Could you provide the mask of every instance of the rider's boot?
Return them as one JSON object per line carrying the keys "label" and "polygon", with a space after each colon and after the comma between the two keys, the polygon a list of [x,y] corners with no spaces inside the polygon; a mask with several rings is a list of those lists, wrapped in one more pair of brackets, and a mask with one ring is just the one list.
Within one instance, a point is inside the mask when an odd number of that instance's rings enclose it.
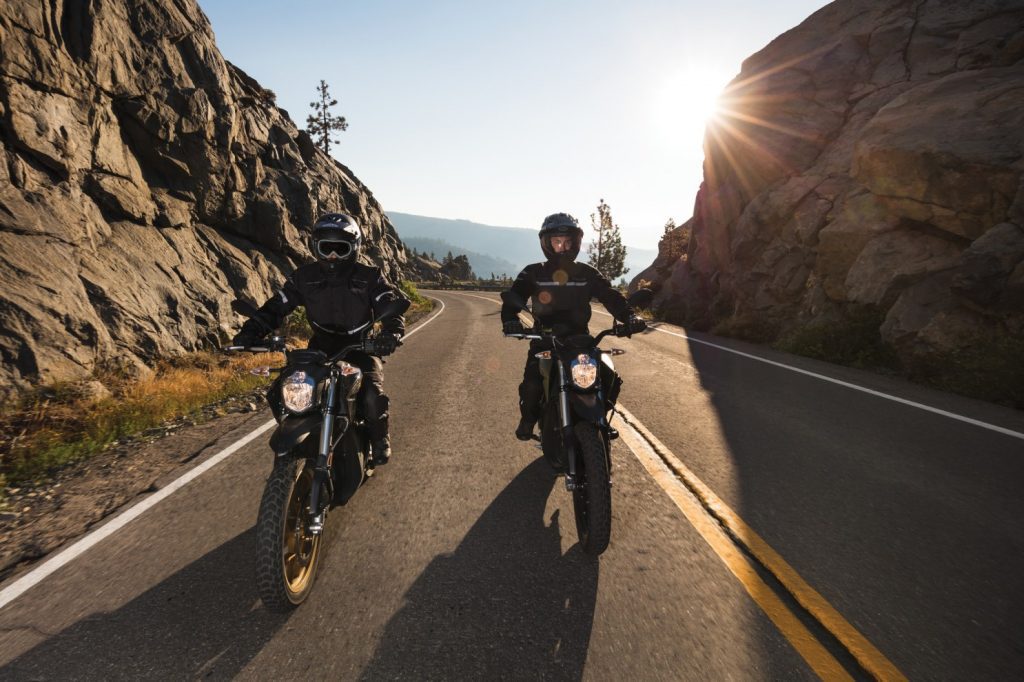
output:
{"label": "rider's boot", "polygon": [[523,417],[515,431],[516,438],[522,441],[530,441],[533,437],[533,430],[537,420],[527,417]]}
{"label": "rider's boot", "polygon": [[386,436],[382,439],[373,441],[372,446],[372,450],[371,465],[375,467],[387,464],[391,455],[391,450],[389,438],[390,437]]}

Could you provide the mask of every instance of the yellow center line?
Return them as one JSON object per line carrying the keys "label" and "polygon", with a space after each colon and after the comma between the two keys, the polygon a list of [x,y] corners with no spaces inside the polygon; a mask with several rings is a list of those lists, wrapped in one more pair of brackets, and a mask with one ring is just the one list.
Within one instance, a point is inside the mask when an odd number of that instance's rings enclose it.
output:
{"label": "yellow center line", "polygon": [[619,436],[633,452],[655,481],[664,491],[737,579],[751,597],[819,677],[825,680],[849,680],[853,679],[835,657],[830,653],[760,577],[752,564],[722,528],[709,514],[637,432],[630,428],[622,428]]}
{"label": "yellow center line", "polygon": [[650,448],[682,481],[686,488],[698,499],[706,521],[710,513],[733,540],[743,546],[768,570],[773,574],[802,607],[827,629],[851,654],[868,673],[880,680],[907,680],[905,676],[822,596],[809,585],[776,551],[751,528],[640,422],[620,404],[616,408],[626,423],[648,444]]}

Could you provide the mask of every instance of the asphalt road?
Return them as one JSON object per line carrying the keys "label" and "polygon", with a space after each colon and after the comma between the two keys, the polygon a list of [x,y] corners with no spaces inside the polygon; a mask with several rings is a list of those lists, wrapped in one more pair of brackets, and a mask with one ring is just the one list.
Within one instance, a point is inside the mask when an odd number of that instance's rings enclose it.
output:
{"label": "asphalt road", "polygon": [[[595,561],[577,548],[570,497],[531,445],[515,441],[516,393],[527,344],[502,338],[493,295],[447,292],[444,313],[412,336],[384,368],[392,403],[394,460],[329,520],[321,574],[308,602],[288,616],[270,616],[258,603],[252,580],[253,522],[272,456],[262,436],[0,610],[0,679],[595,679],[814,679],[814,669],[621,440],[614,444],[613,537],[610,549]],[[616,360],[625,381],[621,402],[901,672],[912,679],[1020,679],[1024,673],[1024,500],[1024,440],[705,345],[720,344],[1024,433],[1024,419],[1019,413],[700,335],[689,338],[655,331],[612,343],[630,351]],[[820,625],[797,613],[856,678],[865,676]],[[225,447],[269,418],[262,413],[222,441]],[[785,599],[787,590],[765,579]]]}

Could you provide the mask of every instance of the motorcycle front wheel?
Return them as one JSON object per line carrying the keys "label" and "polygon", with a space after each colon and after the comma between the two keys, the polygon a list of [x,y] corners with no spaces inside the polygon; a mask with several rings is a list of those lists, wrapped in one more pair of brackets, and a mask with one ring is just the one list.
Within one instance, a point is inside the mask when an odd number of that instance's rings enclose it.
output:
{"label": "motorcycle front wheel", "polygon": [[256,528],[256,583],[259,597],[269,611],[286,612],[301,604],[311,592],[319,563],[322,534],[310,535],[307,529],[310,513],[308,506],[313,479],[313,465],[305,458],[292,458],[276,461],[263,493]]}
{"label": "motorcycle front wheel", "polygon": [[582,422],[575,425],[574,430],[578,446],[578,455],[576,465],[576,487],[573,492],[573,500],[577,531],[581,547],[587,554],[600,555],[608,546],[610,541],[611,523],[611,499],[610,480],[604,441],[596,426],[588,422]]}

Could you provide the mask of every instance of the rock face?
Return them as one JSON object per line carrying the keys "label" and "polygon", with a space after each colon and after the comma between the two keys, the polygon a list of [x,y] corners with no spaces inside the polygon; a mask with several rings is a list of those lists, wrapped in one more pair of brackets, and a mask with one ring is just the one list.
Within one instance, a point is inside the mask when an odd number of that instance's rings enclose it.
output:
{"label": "rock face", "polygon": [[145,362],[156,357],[185,352],[236,328],[241,322],[226,306],[238,293],[258,300],[268,296],[287,271],[309,256],[301,233],[319,211],[345,210],[355,215],[367,231],[365,255],[395,279],[405,259],[404,248],[372,195],[346,168],[321,152],[274,102],[274,95],[220,56],[209,22],[193,0],[98,0],[64,3],[6,0],[0,7],[0,334],[0,393],[35,383],[84,377],[100,365],[121,365],[145,371]]}
{"label": "rock face", "polygon": [[842,320],[853,310],[875,312],[882,340],[907,360],[951,355],[981,343],[992,345],[1024,337],[1024,30],[1024,5],[1018,0],[921,0],[878,3],[867,0],[837,0],[748,59],[724,96],[724,112],[706,131],[704,180],[696,199],[687,254],[668,263],[662,258],[638,276],[660,284],[659,302],[671,317],[705,328],[756,329],[765,341],[806,325]]}

